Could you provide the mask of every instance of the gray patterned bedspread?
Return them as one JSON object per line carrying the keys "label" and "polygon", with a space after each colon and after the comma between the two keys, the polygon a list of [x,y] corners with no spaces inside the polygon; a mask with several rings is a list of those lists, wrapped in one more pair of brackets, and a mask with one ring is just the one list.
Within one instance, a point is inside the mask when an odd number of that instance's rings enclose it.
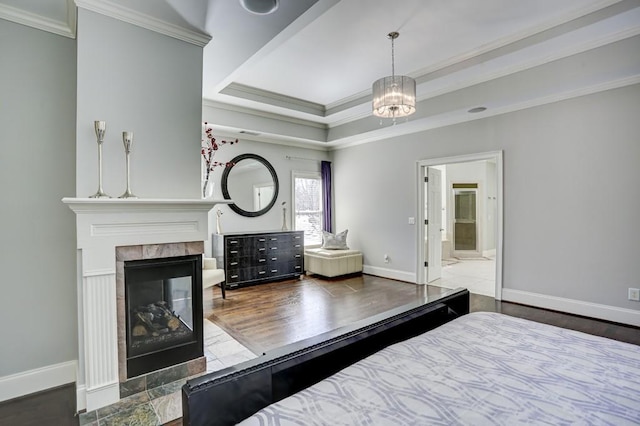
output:
{"label": "gray patterned bedspread", "polygon": [[298,393],[268,407],[241,423],[245,425],[514,425],[520,424],[640,425],[640,346],[625,343],[499,314],[478,312],[469,314],[422,335],[391,346]]}

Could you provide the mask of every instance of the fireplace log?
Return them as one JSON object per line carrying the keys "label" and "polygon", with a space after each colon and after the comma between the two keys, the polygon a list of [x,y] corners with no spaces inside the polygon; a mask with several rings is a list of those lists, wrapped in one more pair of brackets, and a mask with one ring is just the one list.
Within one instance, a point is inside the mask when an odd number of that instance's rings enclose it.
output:
{"label": "fireplace log", "polygon": [[180,325],[180,321],[174,312],[170,311],[167,307],[166,301],[160,301],[155,304],[157,309],[161,310],[166,320],[166,325],[170,330],[174,331],[178,329]]}
{"label": "fireplace log", "polygon": [[135,337],[140,337],[145,336],[149,333],[148,332],[145,326],[139,323],[133,327],[132,331],[132,335]]}
{"label": "fireplace log", "polygon": [[157,302],[157,303],[144,306],[140,306],[135,310],[135,315],[138,320],[134,329],[139,326],[144,327],[148,332],[144,333],[139,328],[135,333],[132,329],[133,336],[144,336],[149,333],[154,336],[167,333],[179,329],[181,322],[177,316],[166,307],[166,302]]}

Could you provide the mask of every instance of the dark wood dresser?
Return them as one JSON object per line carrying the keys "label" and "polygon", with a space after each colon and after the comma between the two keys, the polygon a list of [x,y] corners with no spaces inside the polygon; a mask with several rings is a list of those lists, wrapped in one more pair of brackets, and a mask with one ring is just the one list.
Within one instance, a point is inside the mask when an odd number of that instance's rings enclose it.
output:
{"label": "dark wood dresser", "polygon": [[304,231],[275,231],[270,232],[214,234],[212,252],[219,265],[223,265],[226,281],[226,288],[231,289],[243,286],[262,283],[300,276],[304,270]]}

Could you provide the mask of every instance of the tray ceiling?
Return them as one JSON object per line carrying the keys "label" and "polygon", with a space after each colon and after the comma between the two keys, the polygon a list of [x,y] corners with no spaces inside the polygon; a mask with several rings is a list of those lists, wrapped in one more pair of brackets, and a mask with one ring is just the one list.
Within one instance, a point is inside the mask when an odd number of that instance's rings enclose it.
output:
{"label": "tray ceiling", "polygon": [[[480,2],[473,0],[396,0],[283,0],[275,13],[265,16],[253,15],[245,11],[236,0],[67,0],[0,0],[0,16],[10,20],[17,12],[62,26],[67,25],[69,34],[75,34],[75,6],[104,7],[166,23],[204,40],[203,99],[216,108],[270,115],[326,129],[326,140],[309,141],[318,144],[337,145],[352,142],[358,121],[372,122],[370,101],[371,85],[376,79],[391,74],[390,42],[386,36],[391,30],[401,33],[395,44],[396,74],[410,75],[418,82],[418,113],[403,124],[404,132],[415,131],[434,125],[434,120],[444,124],[464,120],[460,115],[481,104],[488,108],[482,115],[508,110],[509,105],[534,104],[541,91],[535,84],[520,88],[509,95],[486,100],[471,98],[468,105],[458,105],[443,118],[442,111],[432,111],[425,117],[425,101],[507,76],[638,35],[640,31],[640,1],[634,0],[487,0]],[[586,78],[581,83],[582,90],[607,83],[603,73]],[[626,75],[614,75],[615,79],[637,79],[640,72],[632,63]],[[554,81],[556,94],[563,87],[572,89],[571,82]],[[228,132],[243,130],[262,132],[257,128],[240,129],[228,125]],[[383,137],[389,130],[373,129]]]}

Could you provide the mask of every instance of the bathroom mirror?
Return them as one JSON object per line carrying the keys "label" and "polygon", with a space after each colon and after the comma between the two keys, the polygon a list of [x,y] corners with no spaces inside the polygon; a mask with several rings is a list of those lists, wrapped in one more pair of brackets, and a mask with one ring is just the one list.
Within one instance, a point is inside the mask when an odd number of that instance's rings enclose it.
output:
{"label": "bathroom mirror", "polygon": [[222,189],[223,197],[235,201],[228,206],[235,212],[245,217],[255,217],[267,213],[275,204],[279,190],[278,179],[274,168],[267,160],[257,154],[243,154],[231,159],[233,165],[225,168],[222,177]]}

